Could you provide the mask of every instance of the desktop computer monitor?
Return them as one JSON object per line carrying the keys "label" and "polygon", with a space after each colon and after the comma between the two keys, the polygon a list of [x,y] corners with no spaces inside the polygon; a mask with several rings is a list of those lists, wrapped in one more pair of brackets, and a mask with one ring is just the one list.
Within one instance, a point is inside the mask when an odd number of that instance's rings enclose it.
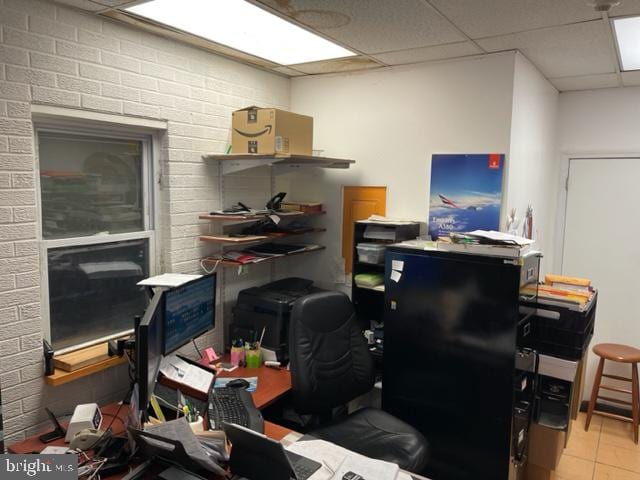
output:
{"label": "desktop computer monitor", "polygon": [[216,274],[212,273],[165,292],[164,325],[164,355],[168,354],[207,331],[215,327],[216,279]]}
{"label": "desktop computer monitor", "polygon": [[160,291],[154,295],[136,331],[136,379],[138,386],[138,407],[143,413],[147,410],[154,388],[162,358],[163,348],[163,299],[164,292]]}

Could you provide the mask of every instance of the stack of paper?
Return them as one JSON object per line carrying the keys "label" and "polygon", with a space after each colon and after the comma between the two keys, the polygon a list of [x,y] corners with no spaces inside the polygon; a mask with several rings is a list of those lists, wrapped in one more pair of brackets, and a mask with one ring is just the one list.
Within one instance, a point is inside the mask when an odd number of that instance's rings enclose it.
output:
{"label": "stack of paper", "polygon": [[361,476],[366,480],[411,480],[411,476],[404,472],[400,471],[398,465],[391,463],[373,459],[356,453],[329,442],[321,440],[311,440],[307,441],[298,441],[285,448],[293,452],[311,459],[323,464],[323,467],[314,473],[308,480],[341,480],[346,472],[352,472]]}

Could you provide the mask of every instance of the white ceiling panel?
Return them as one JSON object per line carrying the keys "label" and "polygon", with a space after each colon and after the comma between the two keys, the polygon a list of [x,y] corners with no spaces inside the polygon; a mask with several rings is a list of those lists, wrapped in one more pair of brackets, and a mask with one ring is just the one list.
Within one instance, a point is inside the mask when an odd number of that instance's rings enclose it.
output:
{"label": "white ceiling panel", "polygon": [[257,2],[267,6],[303,24],[361,52],[368,54],[428,46],[465,40],[453,27],[422,0],[350,0],[346,1],[324,0],[257,0]]}
{"label": "white ceiling panel", "polygon": [[458,42],[450,44],[391,52],[379,53],[372,56],[376,59],[388,65],[398,65],[415,63],[452,58],[474,55],[483,53],[484,52],[471,42]]}
{"label": "white ceiling panel", "polygon": [[625,86],[640,86],[640,71],[632,71],[628,72],[621,72],[623,84]]}
{"label": "white ceiling panel", "polygon": [[290,67],[300,72],[307,74],[316,74],[333,73],[351,71],[362,70],[381,67],[382,65],[370,59],[360,56],[341,59],[331,60],[292,65]]}
{"label": "white ceiling panel", "polygon": [[[596,0],[428,0],[450,20],[469,36],[475,39],[541,28],[582,22],[601,18],[601,14],[588,4]],[[624,0],[622,5],[611,10],[611,16],[640,13],[640,0]]]}
{"label": "white ceiling panel", "polygon": [[480,46],[491,52],[515,49],[519,50],[540,69],[547,78],[588,75],[592,74],[611,73],[615,71],[615,57],[612,50],[612,44],[602,19],[568,26],[549,28],[478,40]]}
{"label": "white ceiling panel", "polygon": [[560,91],[582,90],[586,90],[604,88],[613,88],[619,86],[618,79],[616,74],[607,74],[594,75],[554,78],[550,79],[551,83]]}

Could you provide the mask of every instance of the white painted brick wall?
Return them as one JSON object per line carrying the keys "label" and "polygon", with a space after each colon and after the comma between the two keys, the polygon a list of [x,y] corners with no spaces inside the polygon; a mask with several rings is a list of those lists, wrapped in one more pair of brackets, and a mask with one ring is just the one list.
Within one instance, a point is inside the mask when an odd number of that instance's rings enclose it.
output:
{"label": "white painted brick wall", "polygon": [[[197,219],[198,214],[219,207],[218,166],[201,160],[204,153],[222,153],[228,143],[231,111],[252,104],[285,108],[289,105],[289,80],[214,55],[199,49],[44,0],[0,0],[0,381],[7,440],[11,442],[46,428],[45,404],[58,414],[71,413],[74,404],[93,401],[106,402],[121,398],[128,386],[126,368],[116,368],[55,388],[45,387],[42,376],[42,310],[48,308],[41,300],[38,225],[40,215],[36,208],[35,166],[31,104],[36,103],[166,120],[170,123],[158,154],[163,175],[159,197],[161,225],[158,232],[160,260],[166,271],[199,272],[199,259],[216,248],[199,243],[197,236],[220,228]],[[241,277],[232,271],[224,271],[219,312],[228,311],[238,289],[269,279],[269,267],[260,267]],[[265,172],[253,173],[245,179],[252,188],[234,188],[228,199],[249,199],[258,205],[269,197],[270,183]],[[218,329],[198,343],[221,346],[222,320]],[[235,175],[230,185],[241,186],[243,175]]]}

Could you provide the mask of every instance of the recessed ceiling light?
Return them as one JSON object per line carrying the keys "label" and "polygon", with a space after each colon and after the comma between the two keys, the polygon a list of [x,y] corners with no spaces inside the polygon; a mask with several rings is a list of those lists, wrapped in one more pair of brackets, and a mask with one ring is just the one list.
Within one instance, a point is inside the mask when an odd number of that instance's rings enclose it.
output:
{"label": "recessed ceiling light", "polygon": [[640,17],[628,17],[624,18],[617,18],[613,19],[614,30],[616,35],[621,63],[621,69],[625,71],[640,69]]}
{"label": "recessed ceiling light", "polygon": [[289,65],[352,56],[356,54],[348,50],[264,10],[243,0],[153,0],[149,2],[126,8],[129,12],[250,54],[283,65]]}

